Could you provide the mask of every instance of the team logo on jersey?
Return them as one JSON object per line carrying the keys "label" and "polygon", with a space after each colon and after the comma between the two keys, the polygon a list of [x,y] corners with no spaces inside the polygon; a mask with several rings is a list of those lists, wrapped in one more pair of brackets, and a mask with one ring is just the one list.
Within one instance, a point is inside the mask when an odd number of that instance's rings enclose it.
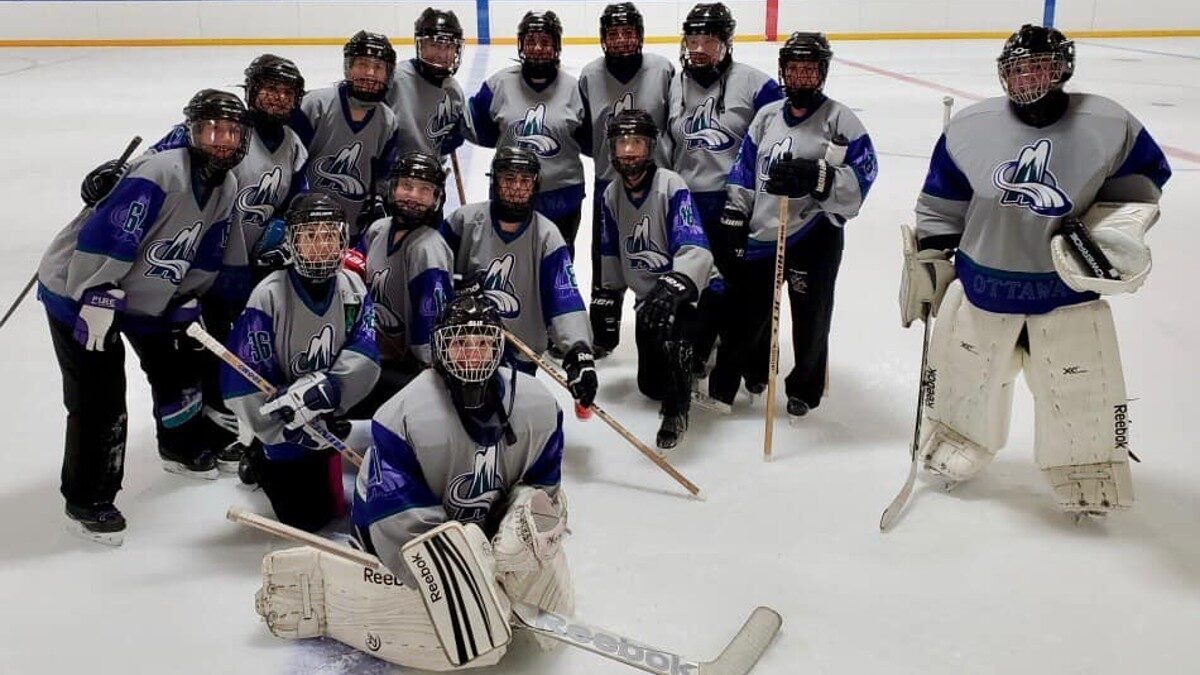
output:
{"label": "team logo on jersey", "polygon": [[485,271],[484,288],[485,294],[497,307],[501,316],[505,318],[516,318],[520,313],[521,305],[511,280],[515,262],[515,257],[511,254],[507,254],[500,258],[493,259]]}
{"label": "team logo on jersey", "polygon": [[634,228],[630,236],[625,239],[625,250],[631,267],[636,270],[644,270],[654,274],[660,274],[671,270],[671,260],[667,254],[656,246],[649,235],[650,219],[648,215],[643,215],[640,221]]}
{"label": "team logo on jersey", "polygon": [[465,523],[482,523],[495,503],[503,494],[506,487],[504,478],[499,469],[499,445],[491,445],[477,450],[474,457],[474,465],[471,471],[457,476],[449,482],[446,492],[446,504],[449,518]]}
{"label": "team logo on jersey", "polygon": [[683,120],[683,134],[689,150],[699,149],[711,152],[722,152],[734,146],[735,138],[728,131],[724,129],[716,119],[715,108],[715,99],[709,95],[701,104],[696,107],[691,115]]}
{"label": "team logo on jersey", "polygon": [[439,150],[443,141],[457,126],[459,116],[455,114],[449,94],[444,94],[435,111],[430,117],[425,131],[428,139],[435,150]]}
{"label": "team logo on jersey", "polygon": [[240,214],[242,224],[260,228],[265,226],[275,212],[275,206],[280,200],[280,190],[282,183],[282,170],[277,164],[272,170],[262,174],[257,184],[251,185],[239,191],[236,199],[235,208]]}
{"label": "team logo on jersey", "polygon": [[203,227],[203,221],[197,221],[192,226],[182,229],[171,239],[156,240],[145,248],[145,258],[150,267],[144,274],[148,277],[164,279],[172,284],[177,285],[181,283],[194,258]]}
{"label": "team logo on jersey", "polygon": [[770,171],[785,153],[791,153],[793,144],[793,139],[789,136],[772,145],[770,152],[761,158],[758,163],[759,191],[765,191],[766,182],[769,180]]}
{"label": "team logo on jersey", "polygon": [[1049,169],[1053,143],[1048,139],[1041,139],[1031,145],[1023,147],[1016,160],[1000,163],[993,174],[993,185],[1003,192],[999,203],[1008,206],[1024,207],[1042,216],[1064,216],[1074,208],[1069,196],[1059,188],[1057,179]]}
{"label": "team logo on jersey", "polygon": [[298,375],[326,370],[333,364],[334,344],[334,330],[332,324],[326,322],[316,335],[311,336],[308,349],[294,356],[291,363],[291,370]]}
{"label": "team logo on jersey", "polygon": [[376,310],[378,322],[386,333],[394,334],[400,331],[403,327],[402,321],[398,315],[390,306],[387,289],[390,272],[390,267],[374,271],[371,275],[369,294]]}
{"label": "team logo on jersey", "polygon": [[561,145],[557,139],[548,132],[545,125],[546,104],[540,103],[536,106],[528,109],[523,119],[513,125],[516,143],[543,158],[550,158],[556,156],[561,149]]}
{"label": "team logo on jersey", "polygon": [[362,142],[356,142],[343,148],[335,155],[328,155],[319,159],[313,167],[315,178],[312,187],[337,194],[344,198],[355,201],[362,201],[367,195],[367,189],[361,177],[359,163],[362,150]]}
{"label": "team logo on jersey", "polygon": [[634,109],[634,92],[627,92],[613,102],[612,115],[614,117],[627,110]]}

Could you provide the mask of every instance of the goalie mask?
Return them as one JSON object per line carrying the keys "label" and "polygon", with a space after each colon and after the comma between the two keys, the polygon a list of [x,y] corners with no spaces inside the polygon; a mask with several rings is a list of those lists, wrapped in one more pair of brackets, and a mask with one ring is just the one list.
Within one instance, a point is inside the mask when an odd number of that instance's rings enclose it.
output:
{"label": "goalie mask", "polygon": [[653,155],[657,139],[658,131],[652,117],[646,111],[638,109],[627,109],[609,118],[606,129],[609,143],[610,161],[615,170],[625,179],[638,179],[646,175],[654,164]]}
{"label": "goalie mask", "polygon": [[414,28],[417,67],[423,76],[434,81],[440,81],[455,74],[460,66],[463,43],[463,29],[455,12],[431,8],[426,8],[415,21]]}
{"label": "goalie mask", "polygon": [[265,124],[278,127],[288,122],[292,114],[298,107],[305,93],[305,81],[296,65],[288,59],[271,54],[263,54],[253,60],[244,72],[246,97],[251,119],[256,126]]}
{"label": "goalie mask", "polygon": [[631,73],[641,65],[644,40],[644,17],[631,1],[606,5],[600,18],[600,39],[605,58],[606,65],[612,72]]}
{"label": "goalie mask", "polygon": [[437,158],[420,152],[410,152],[401,157],[394,166],[389,176],[389,192],[391,196],[391,210],[393,222],[401,229],[409,230],[422,225],[437,226],[440,220],[442,208],[445,200],[445,184],[446,174]]}
{"label": "goalie mask", "polygon": [[684,70],[691,74],[714,75],[732,58],[732,42],[736,23],[730,11],[723,3],[699,3],[690,10],[682,25],[683,36],[680,45],[680,61]]}
{"label": "goalie mask", "polygon": [[997,61],[999,78],[1006,94],[1012,103],[1018,106],[1030,106],[1045,98],[1053,91],[1060,90],[1073,74],[1075,63],[1075,50],[1073,41],[1069,40],[1057,29],[1027,24],[1008,38]]}
{"label": "goalie mask", "polygon": [[432,336],[434,365],[448,386],[456,406],[469,410],[476,410],[486,405],[488,384],[499,366],[505,347],[505,340],[499,313],[495,305],[482,292],[458,296],[446,309]]}
{"label": "goalie mask", "polygon": [[562,23],[554,11],[537,12],[528,11],[518,25],[518,49],[523,75],[530,79],[548,79],[555,76],[559,68],[563,30]]}
{"label": "goalie mask", "polygon": [[397,59],[396,53],[387,37],[381,34],[364,31],[358,31],[344,46],[344,77],[353,98],[365,102],[378,102],[384,99],[392,78]]}
{"label": "goalie mask", "polygon": [[833,53],[825,34],[817,32],[793,32],[779,52],[779,83],[785,91],[790,105],[799,109],[804,109],[810,104],[815,96],[823,90]]}
{"label": "goalie mask", "polygon": [[535,153],[518,146],[508,146],[497,149],[491,165],[491,188],[493,213],[497,219],[506,222],[524,222],[533,212],[534,197],[537,191],[540,171],[540,163]]}
{"label": "goalie mask", "polygon": [[216,187],[223,182],[227,172],[239,164],[247,152],[250,132],[247,111],[241,100],[233,94],[213,89],[204,89],[194,95],[183,111],[186,119],[189,156],[202,182],[209,187]]}
{"label": "goalie mask", "polygon": [[320,192],[312,192],[298,196],[287,213],[286,222],[287,244],[291,253],[294,270],[304,279],[316,282],[323,282],[333,278],[340,268],[348,241],[348,225],[343,210],[334,199]]}

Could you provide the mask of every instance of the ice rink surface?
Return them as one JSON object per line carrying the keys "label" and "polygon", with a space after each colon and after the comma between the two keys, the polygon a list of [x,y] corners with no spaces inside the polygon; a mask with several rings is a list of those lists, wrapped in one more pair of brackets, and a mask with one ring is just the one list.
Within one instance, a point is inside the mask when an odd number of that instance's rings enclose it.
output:
{"label": "ice rink surface", "polygon": [[[881,536],[877,518],[905,477],[920,356],[920,329],[902,330],[898,322],[899,223],[909,221],[941,123],[941,97],[952,93],[960,109],[974,98],[1000,94],[994,63],[1000,41],[838,42],[826,92],[856,109],[880,151],[880,174],[860,216],[849,223],[832,330],[830,388],[824,403],[797,427],[778,422],[773,463],[762,462],[763,406],[740,398],[733,417],[717,418],[696,409],[684,444],[669,459],[704,490],[708,501],[696,501],[598,421],[567,421],[564,483],[571,499],[573,536],[567,542],[582,619],[697,659],[713,658],[754,606],[768,603],[784,616],[783,630],[755,673],[1200,673],[1200,654],[1191,646],[1200,617],[1200,464],[1194,424],[1200,407],[1200,313],[1195,301],[1196,214],[1200,212],[1200,39],[1080,40],[1072,90],[1106,94],[1132,110],[1166,149],[1175,172],[1162,199],[1162,219],[1150,235],[1155,271],[1139,294],[1113,299],[1131,404],[1137,504],[1133,511],[1079,526],[1056,511],[1032,457],[1032,404],[1027,388],[1018,387],[1010,442],[984,476],[949,493],[923,479],[895,531]],[[275,640],[253,611],[261,556],[282,543],[223,520],[231,504],[269,514],[266,498],[229,478],[201,483],[163,472],[156,454],[148,390],[130,357],[130,428],[124,487],[116,502],[130,521],[123,548],[111,549],[66,535],[58,486],[63,428],[60,382],[41,305],[29,298],[1,333],[0,423],[6,440],[0,482],[0,671],[7,673],[389,673],[389,665],[330,643]],[[340,48],[0,49],[0,211],[4,220],[0,299],[5,308],[29,278],[50,238],[79,211],[78,181],[96,163],[115,157],[135,133],[152,142],[177,121],[188,98],[201,87],[240,85],[244,65],[264,50],[294,58],[314,90],[340,79]],[[658,409],[635,390],[632,313],[627,308],[621,348],[599,366],[600,402],[642,438],[653,441]],[[522,638],[494,673],[590,675],[633,671],[570,647],[546,655]],[[458,78],[470,96],[486,75],[512,62],[514,46],[467,48]],[[490,150],[463,152],[469,199],[483,198]],[[777,45],[737,44],[734,57],[774,73]],[[599,47],[565,48],[564,68],[575,75]],[[590,265],[580,262],[580,287],[589,288]],[[675,59],[675,45],[647,47]],[[790,346],[784,338],[783,367],[790,368]]]}

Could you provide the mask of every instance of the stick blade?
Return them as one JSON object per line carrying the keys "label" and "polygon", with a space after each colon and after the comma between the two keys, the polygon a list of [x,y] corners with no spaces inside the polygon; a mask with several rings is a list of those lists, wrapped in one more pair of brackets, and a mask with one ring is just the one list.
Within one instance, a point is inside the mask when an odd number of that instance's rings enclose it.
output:
{"label": "stick blade", "polygon": [[909,473],[903,487],[883,512],[880,519],[879,528],[881,532],[887,532],[899,516],[910,497],[914,487],[917,468],[917,462],[915,458],[911,463]]}
{"label": "stick blade", "polygon": [[750,672],[761,657],[781,628],[783,618],[774,610],[764,606],[760,606],[755,609],[734,638],[716,659],[701,663],[699,670],[700,675],[744,675]]}

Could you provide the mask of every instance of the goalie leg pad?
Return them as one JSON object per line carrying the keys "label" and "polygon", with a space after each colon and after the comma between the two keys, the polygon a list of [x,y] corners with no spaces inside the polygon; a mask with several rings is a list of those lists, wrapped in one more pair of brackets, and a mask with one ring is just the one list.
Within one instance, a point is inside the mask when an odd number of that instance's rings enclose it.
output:
{"label": "goalie leg pad", "polygon": [[1058,507],[1068,513],[1105,514],[1113,510],[1130,508],[1133,502],[1132,478],[1128,462],[1111,462],[1105,463],[1064,467],[1055,467],[1045,470],[1044,474],[1051,484]]}
{"label": "goalie leg pad", "polygon": [[[1072,484],[1067,476],[1094,473],[1092,467],[1110,467],[1096,470],[1112,476],[1086,479],[1080,489],[1084,501],[1091,502],[1094,495],[1105,494],[1115,508],[1129,507],[1133,502],[1132,483],[1128,467],[1129,431],[1128,406],[1115,329],[1108,304],[1104,299],[1061,308],[1049,313],[1029,318],[1030,355],[1026,376],[1035,399],[1036,460],[1058,495],[1061,485]],[[1059,498],[1060,503],[1077,503],[1079,498]]]}
{"label": "goalie leg pad", "polygon": [[952,480],[965,480],[985,466],[1006,441],[1011,411],[1013,382],[1021,367],[1022,351],[1016,346],[1023,322],[1023,316],[991,313],[976,308],[966,300],[960,283],[956,281],[950,286],[933,327],[924,390],[925,401],[921,451],[926,467]]}
{"label": "goalie leg pad", "polygon": [[[274,635],[286,638],[327,636],[386,661],[408,667],[437,671],[457,670],[445,655],[419,593],[403,584],[384,568],[372,569],[308,547],[300,547],[269,553],[263,560],[263,586],[256,595],[256,608]],[[506,651],[499,649],[471,663],[471,667],[495,665]]]}

